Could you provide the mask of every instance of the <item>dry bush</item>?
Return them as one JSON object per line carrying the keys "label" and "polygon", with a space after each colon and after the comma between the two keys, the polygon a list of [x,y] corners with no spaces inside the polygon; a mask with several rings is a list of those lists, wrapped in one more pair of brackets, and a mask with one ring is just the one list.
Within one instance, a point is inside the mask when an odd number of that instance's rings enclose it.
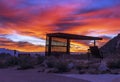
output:
{"label": "dry bush", "polygon": [[37,57],[37,64],[42,64],[45,60],[45,56],[41,56],[39,54]]}
{"label": "dry bush", "polygon": [[10,66],[14,66],[18,64],[18,59],[16,57],[9,55],[11,54],[1,53],[0,56],[0,68],[5,68]]}
{"label": "dry bush", "polygon": [[6,59],[6,65],[11,66],[19,65],[18,64],[18,58],[13,56],[9,57]]}
{"label": "dry bush", "polygon": [[48,57],[46,60],[46,64],[48,68],[52,68],[55,67],[58,61],[58,59],[56,57],[52,56]]}
{"label": "dry bush", "polygon": [[5,60],[0,60],[0,68],[5,68],[9,66],[7,65]]}
{"label": "dry bush", "polygon": [[69,63],[65,61],[57,58],[53,56],[51,56],[46,59],[46,63],[48,68],[55,68],[56,69],[55,72],[58,73],[68,72],[70,70],[68,64]]}
{"label": "dry bush", "polygon": [[107,64],[109,68],[114,69],[119,69],[120,67],[120,60],[118,59],[110,61],[107,63]]}
{"label": "dry bush", "polygon": [[57,73],[61,73],[70,71],[69,66],[68,68],[68,63],[64,61],[60,61],[56,64],[55,68],[57,69]]}
{"label": "dry bush", "polygon": [[21,56],[23,57],[19,57],[19,62],[18,63],[19,67],[18,70],[22,70],[34,68],[35,62],[32,61],[34,61],[32,57],[28,56]]}
{"label": "dry bush", "polygon": [[78,64],[80,65],[76,65],[76,68],[77,70],[88,69],[88,64]]}

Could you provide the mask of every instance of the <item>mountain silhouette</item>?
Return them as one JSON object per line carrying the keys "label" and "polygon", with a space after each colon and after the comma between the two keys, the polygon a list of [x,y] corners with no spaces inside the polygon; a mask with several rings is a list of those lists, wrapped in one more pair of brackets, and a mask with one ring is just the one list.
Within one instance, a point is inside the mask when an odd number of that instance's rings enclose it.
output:
{"label": "mountain silhouette", "polygon": [[120,32],[119,34],[105,44],[105,45],[100,48],[100,49],[103,53],[104,54],[120,54]]}
{"label": "mountain silhouette", "polygon": [[0,55],[2,53],[9,54],[13,56],[18,56],[20,54],[30,54],[30,56],[35,56],[36,54],[39,55],[44,56],[46,54],[43,52],[23,52],[15,50],[6,49],[4,48],[0,48]]}

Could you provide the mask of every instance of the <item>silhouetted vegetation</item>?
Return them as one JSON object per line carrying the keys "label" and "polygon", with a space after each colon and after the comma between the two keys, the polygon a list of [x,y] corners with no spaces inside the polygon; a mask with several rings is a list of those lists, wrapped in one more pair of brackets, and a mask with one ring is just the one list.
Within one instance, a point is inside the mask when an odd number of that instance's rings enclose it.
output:
{"label": "silhouetted vegetation", "polygon": [[66,62],[59,61],[55,66],[56,70],[57,68],[57,73],[61,73],[70,71],[70,69],[68,67],[68,63]]}
{"label": "silhouetted vegetation", "polygon": [[19,65],[18,64],[18,58],[13,56],[12,56],[8,58],[6,64],[6,65],[11,66]]}
{"label": "silhouetted vegetation", "polygon": [[86,72],[82,70],[85,69],[83,70],[88,69],[88,64],[79,64],[74,67],[78,70],[78,71],[81,75],[82,74]]}
{"label": "silhouetted vegetation", "polygon": [[19,59],[18,63],[19,67],[18,70],[22,70],[34,68],[34,65],[33,58],[29,56],[23,56],[19,57]]}
{"label": "silhouetted vegetation", "polygon": [[109,69],[110,67],[109,71],[105,70],[106,71],[101,71],[101,69],[99,69],[101,64],[100,63],[98,59],[94,58],[93,59],[88,61],[88,59],[86,62],[86,59],[80,60],[74,57],[74,59],[72,59],[68,57],[63,59],[64,58],[56,58],[55,56],[51,56],[47,57],[38,55],[34,57],[31,57],[29,54],[25,55],[27,54],[22,54],[18,57],[12,56],[10,54],[2,53],[0,55],[0,68],[7,68],[13,66],[17,66],[18,71],[19,70],[23,70],[30,69],[36,67],[41,67],[39,68],[43,71],[41,72],[50,73],[59,73],[70,72],[74,70],[78,72],[77,73],[83,74],[87,73],[94,74],[111,73],[117,74],[120,73],[116,70],[120,69],[120,61],[118,56],[116,59],[109,59],[108,57],[107,62],[107,64],[106,64]]}
{"label": "silhouetted vegetation", "polygon": [[37,64],[42,64],[44,62],[45,58],[45,56],[42,56],[38,55],[37,58]]}
{"label": "silhouetted vegetation", "polygon": [[1,53],[0,56],[0,68],[6,68],[10,66],[14,66],[18,64],[18,59],[16,57],[9,55],[11,54],[5,53]]}
{"label": "silhouetted vegetation", "polygon": [[58,61],[54,56],[51,56],[46,59],[46,63],[48,68],[52,68],[55,67]]}
{"label": "silhouetted vegetation", "polygon": [[116,60],[108,62],[108,67],[112,69],[119,69],[120,67],[120,60]]}
{"label": "silhouetted vegetation", "polygon": [[1,58],[4,59],[12,56],[8,53],[0,53],[0,60]]}

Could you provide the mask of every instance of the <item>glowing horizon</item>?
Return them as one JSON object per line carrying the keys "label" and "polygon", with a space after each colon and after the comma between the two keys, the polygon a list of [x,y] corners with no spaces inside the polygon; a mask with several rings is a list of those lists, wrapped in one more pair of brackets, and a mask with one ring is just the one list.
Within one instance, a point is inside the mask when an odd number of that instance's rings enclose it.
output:
{"label": "glowing horizon", "polygon": [[[94,36],[101,37],[104,39],[103,40],[97,42],[99,46],[103,45],[109,40],[115,36],[119,33],[120,33],[120,22],[119,24],[120,18],[120,0],[9,0],[0,0],[0,48],[5,48],[15,50],[31,52],[44,52],[45,50],[45,36],[47,33],[60,32],[77,34],[89,36]],[[90,44],[91,41],[72,41],[73,46],[74,45],[78,47],[75,48],[75,47],[71,49],[72,52],[77,51],[77,52],[86,50]]]}

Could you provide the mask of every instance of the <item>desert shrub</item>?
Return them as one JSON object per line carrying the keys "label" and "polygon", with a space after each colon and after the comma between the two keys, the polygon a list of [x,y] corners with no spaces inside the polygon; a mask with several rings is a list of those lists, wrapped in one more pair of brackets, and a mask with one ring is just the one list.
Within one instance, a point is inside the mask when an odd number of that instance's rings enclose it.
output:
{"label": "desert shrub", "polygon": [[50,60],[46,62],[48,68],[52,68],[56,66],[56,61],[52,60]]}
{"label": "desert shrub", "polygon": [[12,56],[8,53],[0,53],[0,58],[4,59],[5,58],[11,57]]}
{"label": "desert shrub", "polygon": [[5,60],[0,60],[0,68],[7,68],[9,66],[7,65]]}
{"label": "desert shrub", "polygon": [[66,62],[60,61],[55,65],[55,69],[56,68],[58,73],[61,73],[70,71],[69,66],[68,68],[68,63]]}
{"label": "desert shrub", "polygon": [[7,58],[6,61],[6,65],[9,66],[13,66],[18,65],[18,58],[16,57],[10,56],[12,57]]}
{"label": "desert shrub", "polygon": [[112,69],[120,68],[120,60],[113,60],[115,61],[111,61],[107,63],[108,67]]}
{"label": "desert shrub", "polygon": [[77,70],[86,69],[88,68],[88,65],[80,64],[75,66],[77,67],[76,68]]}
{"label": "desert shrub", "polygon": [[29,56],[21,56],[23,57],[19,57],[19,59],[18,66],[19,64],[20,68],[17,69],[19,70],[23,70],[27,69],[34,68],[34,64],[33,60],[32,62],[33,58]]}
{"label": "desert shrub", "polygon": [[51,56],[46,59],[46,64],[48,68],[52,68],[55,67],[58,61],[58,59],[57,59],[53,56]]}
{"label": "desert shrub", "polygon": [[76,68],[77,70],[81,70],[82,68],[82,66],[81,65],[77,65]]}
{"label": "desert shrub", "polygon": [[18,64],[18,62],[17,58],[8,54],[1,54],[0,57],[0,68],[5,68],[11,66],[13,66]]}
{"label": "desert shrub", "polygon": [[37,64],[40,64],[44,62],[45,58],[44,56],[37,56]]}

